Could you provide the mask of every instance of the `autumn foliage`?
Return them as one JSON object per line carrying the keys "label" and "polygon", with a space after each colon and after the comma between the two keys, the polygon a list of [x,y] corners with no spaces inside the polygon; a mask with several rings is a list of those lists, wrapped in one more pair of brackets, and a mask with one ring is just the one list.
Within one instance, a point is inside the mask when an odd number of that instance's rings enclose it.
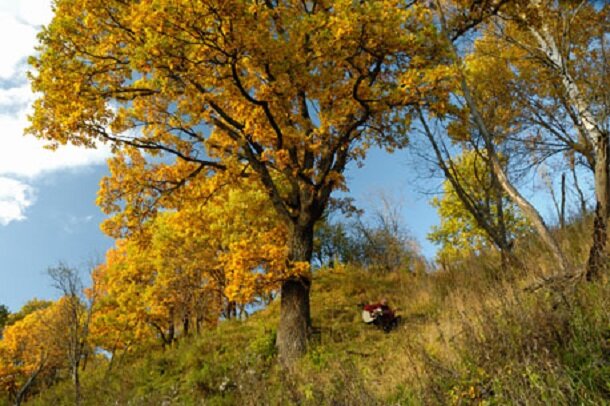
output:
{"label": "autumn foliage", "polygon": [[[96,314],[98,328],[111,330],[103,332],[105,337],[115,337],[117,343],[107,342],[112,347],[127,349],[129,343],[137,343],[160,335],[165,343],[169,344],[178,336],[215,325],[221,317],[227,318],[236,317],[238,308],[244,311],[246,306],[256,302],[265,302],[277,292],[282,281],[291,276],[288,272],[305,273],[307,268],[288,266],[287,231],[252,178],[244,178],[229,187],[221,187],[215,191],[217,178],[192,183],[172,196],[182,202],[179,209],[163,212],[142,226],[138,232],[117,241],[117,246],[107,254],[106,264],[95,273],[96,286],[102,291],[100,309]],[[106,226],[114,224],[115,217]]]}
{"label": "autumn foliage", "polygon": [[[105,229],[114,235],[130,235],[161,211],[181,205],[179,189],[201,183],[219,184],[242,175],[255,178],[287,235],[288,269],[279,272],[278,262],[268,261],[269,280],[281,280],[283,310],[277,342],[287,364],[304,353],[311,319],[308,302],[311,281],[306,268],[311,259],[314,226],[327,208],[333,191],[346,188],[343,173],[349,161],[362,161],[370,145],[376,144],[391,150],[406,145],[411,107],[419,102],[421,94],[438,90],[435,104],[442,106],[449,93],[439,84],[447,74],[446,68],[434,64],[437,47],[433,16],[427,6],[390,0],[368,2],[338,1],[202,1],[106,2],[65,0],[56,2],[54,19],[41,35],[40,56],[33,59],[32,85],[42,95],[35,103],[29,132],[55,146],[68,143],[94,148],[99,142],[111,144],[115,155],[111,163],[112,176],[102,185],[102,208],[118,215]],[[257,263],[243,241],[232,245],[245,253],[241,259],[231,259],[235,275],[245,276],[244,285],[252,285],[255,279],[242,269]],[[198,204],[202,206],[206,198],[200,194]],[[228,295],[242,295],[234,290]]]}
{"label": "autumn foliage", "polygon": [[[0,342],[0,386],[18,403],[35,384],[42,387],[70,369],[78,405],[81,400],[78,381],[83,362],[98,350],[111,373],[116,361],[150,349],[175,350],[178,341],[216,329],[224,321],[241,318],[277,302],[279,323],[269,335],[283,371],[292,372],[307,350],[314,329],[310,304],[314,265],[343,272],[347,264],[403,282],[416,274],[425,293],[429,268],[389,209],[373,229],[357,218],[349,235],[346,223],[329,221],[331,208],[342,207],[336,193],[350,191],[345,172],[352,165],[362,165],[371,146],[391,152],[407,147],[412,138],[441,177],[440,195],[431,201],[442,219],[429,238],[441,246],[438,257],[443,272],[466,267],[473,256],[500,258],[494,280],[515,267],[526,273],[516,242],[537,239],[551,255],[556,280],[601,279],[607,267],[607,244],[610,203],[608,65],[608,6],[585,2],[498,0],[371,1],[229,0],[55,0],[53,21],[40,32],[37,54],[30,59],[30,79],[36,96],[27,132],[56,149],[67,143],[88,148],[110,146],[109,173],[101,182],[97,203],[107,216],[100,228],[116,241],[100,265],[91,267],[92,285],[86,290],[76,289],[55,302],[34,302],[6,318]],[[567,245],[522,191],[521,180],[543,164],[571,171],[583,218],[594,208],[592,241],[586,267],[579,254],[569,257]],[[595,204],[588,203],[578,180],[591,177]],[[439,273],[442,300],[447,301],[443,274]]]}

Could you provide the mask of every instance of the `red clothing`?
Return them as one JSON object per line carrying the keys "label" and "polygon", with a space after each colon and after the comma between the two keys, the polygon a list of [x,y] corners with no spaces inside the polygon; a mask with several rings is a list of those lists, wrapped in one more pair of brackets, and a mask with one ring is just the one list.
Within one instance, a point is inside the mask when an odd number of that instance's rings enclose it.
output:
{"label": "red clothing", "polygon": [[372,314],[377,313],[379,313],[384,316],[394,318],[395,316],[394,312],[391,310],[389,306],[381,304],[382,303],[376,303],[374,304],[368,304],[364,306],[364,309]]}
{"label": "red clothing", "polygon": [[[386,304],[381,303],[369,304],[363,306],[363,320],[368,324],[373,324],[378,327],[383,329],[384,332],[389,333],[393,329],[397,327],[400,322],[401,318],[396,316],[394,311]],[[368,315],[364,313],[365,311]]]}

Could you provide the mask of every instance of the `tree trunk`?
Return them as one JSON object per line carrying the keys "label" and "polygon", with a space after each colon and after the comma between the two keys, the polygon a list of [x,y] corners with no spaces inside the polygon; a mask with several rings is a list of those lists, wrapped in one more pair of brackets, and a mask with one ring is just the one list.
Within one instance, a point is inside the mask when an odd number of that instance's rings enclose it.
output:
{"label": "tree trunk", "polygon": [[517,262],[515,261],[511,261],[512,253],[512,245],[509,241],[509,238],[504,217],[503,192],[497,178],[492,171],[492,179],[493,191],[495,195],[498,236],[500,240],[498,246],[500,251],[502,271],[506,272],[511,262]]}
{"label": "tree trunk", "polygon": [[511,201],[513,201],[522,211],[525,216],[532,224],[537,233],[549,249],[556,260],[561,275],[568,272],[570,267],[557,242],[554,238],[540,215],[533,205],[515,188],[502,167],[495,150],[493,135],[489,130],[483,118],[473,97],[471,89],[467,82],[463,69],[463,63],[455,44],[447,33],[446,23],[442,7],[438,1],[436,1],[440,15],[442,30],[450,46],[450,50],[458,71],[461,89],[466,103],[470,110],[471,116],[484,141],[485,147],[488,153],[488,158],[499,183]]}
{"label": "tree trunk", "polygon": [[188,314],[183,318],[183,336],[187,336],[189,335],[190,323],[190,318]]}
{"label": "tree trunk", "polygon": [[572,164],[571,167],[574,185],[579,197],[580,205],[581,216],[584,220],[587,214],[587,206],[585,197],[583,192],[580,186],[578,181],[578,177],[576,173],[576,169],[575,164]]}
{"label": "tree trunk", "polygon": [[79,367],[80,362],[78,362],[73,365],[72,376],[74,387],[75,405],[78,406],[81,404],[81,395]]}
{"label": "tree trunk", "polygon": [[167,344],[171,346],[174,341],[175,337],[175,326],[174,321],[171,321],[169,327],[167,337]]}
{"label": "tree trunk", "polygon": [[[281,290],[281,298],[280,321],[277,336],[277,345],[281,364],[285,367],[290,367],[301,356],[306,352],[309,332],[311,324],[309,296],[311,281],[308,276],[299,276],[290,278],[282,283]],[[291,231],[290,251],[289,260],[310,263],[312,255],[313,241],[313,225],[300,226],[296,224]]]}
{"label": "tree trunk", "polygon": [[201,332],[201,328],[203,323],[203,319],[201,315],[198,314],[195,319],[195,327],[196,333],[198,336]]}
{"label": "tree trunk", "polygon": [[566,207],[566,177],[565,173],[562,173],[561,182],[561,196],[560,217],[560,225],[562,230],[565,229],[566,223],[566,215],[565,211]]}
{"label": "tree trunk", "polygon": [[[610,180],[608,164],[609,135],[603,128],[589,108],[588,104],[567,66],[568,56],[562,55],[560,48],[547,25],[543,24],[538,31],[533,25],[530,30],[548,60],[561,79],[568,101],[575,111],[577,119],[573,121],[577,129],[591,144],[595,145],[595,181],[596,205],[593,234],[593,241],[587,265],[586,280],[598,279],[604,272],[607,259],[605,254],[607,234],[607,224],[609,212],[609,198]],[[539,5],[537,0],[534,4]]]}
{"label": "tree trunk", "polygon": [[593,243],[590,250],[587,268],[586,278],[590,281],[598,278],[603,274],[607,264],[606,246],[607,236],[607,224],[609,215],[610,179],[608,163],[609,151],[608,137],[604,136],[600,138],[596,151],[595,172],[595,185],[596,205],[593,229]]}
{"label": "tree trunk", "polygon": [[[473,199],[462,186],[450,158],[445,159],[437,142],[428,124],[425,119],[422,111],[418,109],[418,114],[425,134],[429,141],[437,158],[437,162],[444,174],[446,179],[451,183],[452,187],[463,206],[473,217],[478,226],[486,233],[488,237],[501,253],[503,266],[512,263],[519,267],[523,267],[521,263],[512,253],[512,242],[509,241],[504,220],[502,196],[502,192],[503,188],[489,161],[486,162],[491,172],[493,185],[497,195],[495,199],[497,205],[498,223],[494,223],[490,215],[490,209],[485,212],[479,209]],[[443,264],[443,268],[448,268],[447,264]]]}
{"label": "tree trunk", "polygon": [[24,384],[19,390],[15,397],[14,405],[19,406],[21,405],[28,391],[40,373],[44,368],[47,360],[43,359],[36,370],[29,376],[27,380]]}
{"label": "tree trunk", "polygon": [[526,200],[516,188],[512,184],[504,172],[497,158],[498,157],[494,157],[492,162],[497,176],[500,183],[507,194],[515,204],[519,207],[536,231],[556,260],[561,274],[569,273],[569,266],[567,260],[564,256],[557,242],[552,235],[539,213],[530,202]]}
{"label": "tree trunk", "polygon": [[[491,166],[500,185],[511,200],[519,207],[550,251],[556,260],[561,275],[569,272],[569,265],[559,245],[552,235],[540,214],[536,209],[514,186],[506,174],[496,153],[493,141],[493,136],[489,131],[485,122],[472,95],[471,90],[462,71],[460,71],[461,78],[461,87],[467,104],[470,109],[473,120],[476,126],[482,135],[486,149],[488,153]],[[461,63],[456,50],[453,48],[457,64]]]}

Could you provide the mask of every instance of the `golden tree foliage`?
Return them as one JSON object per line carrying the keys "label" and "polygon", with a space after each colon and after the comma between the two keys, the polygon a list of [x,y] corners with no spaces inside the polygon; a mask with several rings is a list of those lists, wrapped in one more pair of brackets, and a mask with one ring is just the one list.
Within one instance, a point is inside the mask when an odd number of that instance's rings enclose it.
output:
{"label": "golden tree foliage", "polygon": [[[436,76],[423,68],[429,66],[429,39],[435,32],[428,9],[414,6],[407,8],[399,1],[355,2],[348,0],[330,2],[212,1],[167,1],[137,2],[65,0],[56,3],[55,17],[41,36],[41,56],[31,60],[35,70],[32,86],[43,94],[35,104],[30,132],[56,145],[68,142],[92,147],[97,141],[114,141],[114,148],[125,150],[130,159],[122,163],[121,177],[133,165],[141,171],[140,182],[152,187],[152,199],[166,186],[192,176],[203,175],[202,166],[215,169],[242,168],[241,162],[248,162],[263,182],[281,216],[298,217],[300,209],[326,202],[332,189],[344,186],[342,174],[346,161],[361,158],[370,142],[379,142],[391,148],[403,145],[405,116],[388,107],[414,103],[420,94],[431,88]],[[152,153],[173,153],[178,163],[138,162],[147,158],[131,150],[136,147]],[[132,187],[113,197],[129,200],[126,209],[136,217],[146,214],[130,207],[138,202]],[[276,179],[288,185],[280,192]],[[404,50],[421,56],[408,58]],[[406,91],[397,91],[399,83]],[[398,35],[400,27],[406,35]]]}
{"label": "golden tree foliage", "polygon": [[116,247],[108,252],[106,264],[95,274],[96,285],[101,294],[93,328],[98,344],[110,350],[126,350],[131,345],[144,346],[158,335],[168,344],[179,334],[186,334],[191,327],[198,329],[206,325],[214,325],[222,315],[230,317],[227,306],[246,306],[278,289],[282,281],[292,276],[288,271],[304,275],[309,266],[288,266],[287,230],[253,177],[246,177],[218,189],[218,176],[190,183],[171,196],[180,204],[180,208],[161,213],[128,238],[117,241]]}
{"label": "golden tree foliage", "polygon": [[[587,265],[587,279],[601,276],[606,267],[608,228],[610,216],[610,183],[608,113],[610,102],[607,91],[609,76],[607,41],[609,30],[610,5],[591,2],[559,2],[547,0],[511,2],[498,19],[488,26],[475,44],[474,52],[469,59],[470,71],[483,80],[474,83],[485,85],[477,89],[484,98],[486,89],[497,89],[502,96],[500,110],[492,106],[492,118],[485,118],[490,124],[496,116],[508,122],[503,116],[513,117],[516,128],[489,129],[492,134],[506,134],[526,147],[536,164],[559,154],[565,154],[567,159],[564,165],[571,168],[575,177],[574,164],[578,162],[591,169],[594,175],[595,195],[595,213],[592,244]],[[547,245],[551,245],[556,257],[561,260],[561,251],[547,232]],[[583,194],[580,190],[582,211],[586,211]],[[531,222],[540,231],[539,222]],[[567,263],[564,258],[562,267],[565,268]]]}
{"label": "golden tree foliage", "polygon": [[58,369],[67,368],[67,356],[65,343],[68,330],[64,308],[66,304],[63,298],[47,306],[35,310],[5,328],[0,343],[0,389],[15,396],[25,385],[29,386],[36,380],[41,380],[54,374]]}
{"label": "golden tree foliage", "polygon": [[[454,89],[448,116],[441,113],[441,117],[450,121],[449,132],[455,142],[470,144],[467,149],[485,149],[496,179],[510,199],[515,202],[557,262],[559,273],[571,273],[574,267],[566,259],[561,248],[538,211],[515,186],[503,167],[498,154],[512,150],[524,151],[523,144],[515,146],[514,140],[523,141],[530,145],[536,163],[558,152],[580,148],[572,134],[596,140],[595,151],[603,151],[596,160],[596,189],[599,212],[610,213],[601,202],[608,201],[608,166],[606,160],[608,134],[594,117],[593,111],[607,111],[594,100],[584,100],[585,93],[576,78],[588,69],[578,70],[587,58],[574,58],[578,50],[603,62],[606,58],[593,57],[603,53],[605,37],[607,13],[604,6],[596,6],[588,2],[558,2],[550,0],[472,2],[457,0],[436,0],[434,4],[439,24],[449,50],[449,60],[454,64],[458,86]],[[470,37],[474,40],[474,48],[460,41],[460,20],[463,27],[483,22],[475,16],[487,5],[496,10],[483,26],[483,35]],[[590,259],[589,276],[597,272],[601,265],[599,253],[603,244],[595,242]],[[593,240],[606,243],[606,220],[600,220],[604,215],[598,215]],[[578,20],[589,15],[598,23],[594,28]],[[544,133],[560,140],[541,141]],[[443,152],[435,147],[435,155],[442,161]],[[606,70],[603,63],[594,63],[595,69]],[[592,37],[572,40],[585,32]],[[603,87],[604,80],[599,77],[591,77]],[[559,97],[556,101],[545,92],[550,91]],[[427,109],[431,116],[439,115],[433,109]],[[571,131],[572,124],[578,127],[576,132]],[[425,127],[429,140],[432,133]],[[519,70],[526,65],[525,74]],[[442,170],[450,178],[446,167]]]}
{"label": "golden tree foliage", "polygon": [[608,102],[605,90],[608,80],[605,51],[602,38],[607,30],[610,6],[599,7],[586,3],[565,4],[561,6],[551,5],[544,2],[536,7],[533,2],[528,7],[515,5],[506,11],[505,20],[487,26],[475,43],[473,51],[467,58],[467,69],[477,92],[487,101],[491,102],[490,110],[498,115],[497,120],[520,126],[497,132],[521,136],[528,144],[532,153],[541,155],[568,150],[582,156],[593,169],[595,158],[592,139],[577,118],[579,114],[563,82],[564,78],[550,60],[538,43],[535,33],[544,28],[563,47],[562,56],[570,60],[566,72],[582,92],[583,101],[599,120],[603,120],[603,111]]}
{"label": "golden tree foliage", "polygon": [[[526,221],[515,206],[501,190],[493,178],[483,157],[472,151],[467,151],[454,160],[454,171],[459,174],[462,188],[468,195],[480,214],[486,216],[488,222],[493,228],[496,233],[501,232],[505,233],[504,237],[511,246],[513,241],[526,233],[529,229]],[[440,226],[434,226],[428,237],[431,241],[441,246],[436,257],[444,264],[456,262],[474,253],[479,253],[483,250],[494,246],[494,241],[487,232],[480,227],[472,213],[467,210],[450,182],[446,180],[443,184],[443,196],[432,199],[431,203],[437,210],[440,220]]]}
{"label": "golden tree foliage", "polygon": [[[107,212],[122,212],[121,220],[109,229],[114,233],[130,233],[165,205],[168,194],[199,178],[209,177],[211,171],[225,171],[237,176],[246,169],[256,176],[288,233],[288,257],[297,268],[311,260],[314,223],[321,218],[333,191],[346,186],[343,173],[349,160],[361,160],[372,143],[392,149],[405,145],[410,116],[402,107],[417,104],[422,93],[436,91],[448,71],[444,68],[436,69],[437,32],[432,15],[424,3],[395,0],[364,1],[228,0],[182,1],[170,0],[139,1],[59,0],[55,4],[55,18],[40,36],[40,56],[31,59],[33,88],[41,95],[34,105],[29,132],[56,145],[67,143],[93,147],[99,142],[110,142],[116,154],[112,179],[107,181],[102,205]],[[282,283],[282,313],[278,338],[281,357],[290,360],[303,353],[310,319],[308,295],[311,281],[306,274],[287,269],[283,275],[294,275]],[[436,103],[442,106],[448,94],[443,89],[435,94]],[[233,263],[234,269],[250,267],[247,261]]]}
{"label": "golden tree foliage", "polygon": [[41,310],[49,306],[53,303],[52,301],[35,298],[29,300],[22,306],[20,310],[14,313],[11,313],[8,315],[6,325],[16,324],[15,323],[21,320],[31,313],[36,311]]}

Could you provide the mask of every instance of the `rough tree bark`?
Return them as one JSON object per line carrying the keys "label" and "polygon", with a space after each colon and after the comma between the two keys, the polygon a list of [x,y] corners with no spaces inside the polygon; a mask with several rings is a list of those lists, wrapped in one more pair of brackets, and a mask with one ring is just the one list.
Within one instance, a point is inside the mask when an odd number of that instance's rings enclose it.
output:
{"label": "rough tree bark", "polygon": [[[306,352],[311,323],[309,296],[311,281],[307,276],[291,277],[282,283],[281,290],[281,300],[280,321],[277,336],[277,344],[281,363],[285,366],[292,366],[296,360]],[[310,263],[313,250],[313,221],[310,220],[304,224],[293,224],[290,235],[289,260]]]}

